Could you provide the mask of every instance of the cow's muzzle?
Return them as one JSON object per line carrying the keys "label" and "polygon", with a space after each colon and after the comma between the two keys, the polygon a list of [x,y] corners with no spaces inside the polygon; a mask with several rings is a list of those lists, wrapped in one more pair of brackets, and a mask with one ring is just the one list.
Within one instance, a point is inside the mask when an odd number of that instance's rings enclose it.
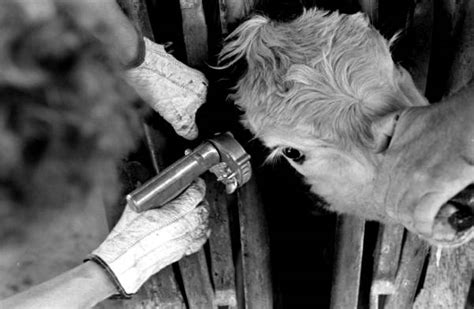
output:
{"label": "cow's muzzle", "polygon": [[433,227],[433,234],[431,238],[439,245],[455,246],[455,245],[464,243],[468,239],[473,237],[474,231],[474,183],[460,192],[444,204],[440,208],[434,220]]}

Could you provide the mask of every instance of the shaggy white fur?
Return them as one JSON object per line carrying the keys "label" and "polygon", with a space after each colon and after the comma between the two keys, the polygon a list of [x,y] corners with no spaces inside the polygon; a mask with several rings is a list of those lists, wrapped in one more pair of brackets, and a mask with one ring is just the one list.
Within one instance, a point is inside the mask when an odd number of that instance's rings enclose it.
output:
{"label": "shaggy white fur", "polygon": [[247,70],[237,83],[233,97],[236,103],[244,112],[243,123],[272,150],[268,161],[285,154],[283,150],[291,148],[304,159],[296,160],[285,156],[293,167],[304,176],[312,191],[325,199],[332,210],[382,221],[390,221],[374,192],[377,185],[374,181],[380,171],[378,165],[380,159],[375,153],[388,128],[377,130],[384,119],[406,107],[427,104],[414,85],[410,75],[402,68],[393,63],[390,52],[391,41],[387,40],[374,29],[363,14],[346,15],[336,12],[332,13],[314,8],[303,12],[301,16],[290,22],[275,22],[263,16],[255,16],[244,23],[231,34],[220,56],[221,67],[227,67],[246,59]]}
{"label": "shaggy white fur", "polygon": [[274,22],[263,16],[256,16],[244,23],[230,35],[220,57],[222,67],[228,67],[244,57],[248,65],[247,73],[239,80],[233,98],[236,104],[246,111],[244,123],[259,137],[270,131],[283,128],[336,145],[350,148],[354,144],[368,146],[372,143],[371,123],[380,116],[413,104],[399,87],[400,72],[393,62],[390,52],[390,43],[371,27],[366,17],[362,14],[347,15],[315,9],[305,11],[298,19],[288,23]]}

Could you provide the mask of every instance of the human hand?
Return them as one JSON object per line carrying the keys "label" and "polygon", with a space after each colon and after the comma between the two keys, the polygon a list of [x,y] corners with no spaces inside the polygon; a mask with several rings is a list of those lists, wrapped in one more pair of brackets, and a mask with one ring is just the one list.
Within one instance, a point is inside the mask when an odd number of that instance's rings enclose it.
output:
{"label": "human hand", "polygon": [[145,101],[168,122],[172,125],[177,134],[187,139],[193,139],[197,137],[198,131],[195,121],[195,115],[197,110],[206,100],[208,82],[204,75],[200,72],[183,64],[166,52],[164,46],[155,43],[145,38],[145,58],[143,63],[137,67],[127,71],[127,79]]}
{"label": "human hand", "polygon": [[127,296],[136,292],[145,281],[151,276],[168,265],[182,258],[199,250],[209,236],[207,202],[203,200],[205,192],[205,183],[201,178],[184,191],[181,195],[161,208],[153,209],[139,213],[135,212],[127,205],[121,218],[104,242],[95,250],[91,254],[88,259],[93,260],[103,267],[108,273],[117,286],[122,295]]}

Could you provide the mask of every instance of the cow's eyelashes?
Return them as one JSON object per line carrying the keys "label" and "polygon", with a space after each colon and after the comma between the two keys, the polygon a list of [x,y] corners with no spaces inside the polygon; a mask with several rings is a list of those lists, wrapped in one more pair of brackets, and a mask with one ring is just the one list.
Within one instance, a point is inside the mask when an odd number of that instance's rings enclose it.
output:
{"label": "cow's eyelashes", "polygon": [[377,154],[383,152],[389,148],[392,142],[392,137],[394,136],[396,127],[400,117],[400,112],[396,113],[393,113],[383,117],[375,122],[372,126],[373,133],[374,137],[374,150]]}
{"label": "cow's eyelashes", "polygon": [[303,153],[300,151],[294,148],[290,147],[285,147],[287,148],[283,148],[282,152],[284,156],[293,161],[300,164],[304,161],[305,157]]}

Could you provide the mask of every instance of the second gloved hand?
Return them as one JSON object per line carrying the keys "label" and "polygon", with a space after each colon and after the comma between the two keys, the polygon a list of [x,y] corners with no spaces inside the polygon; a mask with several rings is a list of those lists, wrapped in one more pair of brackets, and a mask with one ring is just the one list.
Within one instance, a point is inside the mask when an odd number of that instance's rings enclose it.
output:
{"label": "second gloved hand", "polygon": [[175,59],[174,57],[166,52],[163,46],[144,38],[146,49],[144,62],[136,68],[128,70],[127,75],[129,81],[146,102],[168,122],[172,125],[177,134],[187,139],[193,139],[197,137],[198,133],[198,129],[195,123],[195,115],[197,110],[206,100],[208,82],[203,73],[189,67]]}

